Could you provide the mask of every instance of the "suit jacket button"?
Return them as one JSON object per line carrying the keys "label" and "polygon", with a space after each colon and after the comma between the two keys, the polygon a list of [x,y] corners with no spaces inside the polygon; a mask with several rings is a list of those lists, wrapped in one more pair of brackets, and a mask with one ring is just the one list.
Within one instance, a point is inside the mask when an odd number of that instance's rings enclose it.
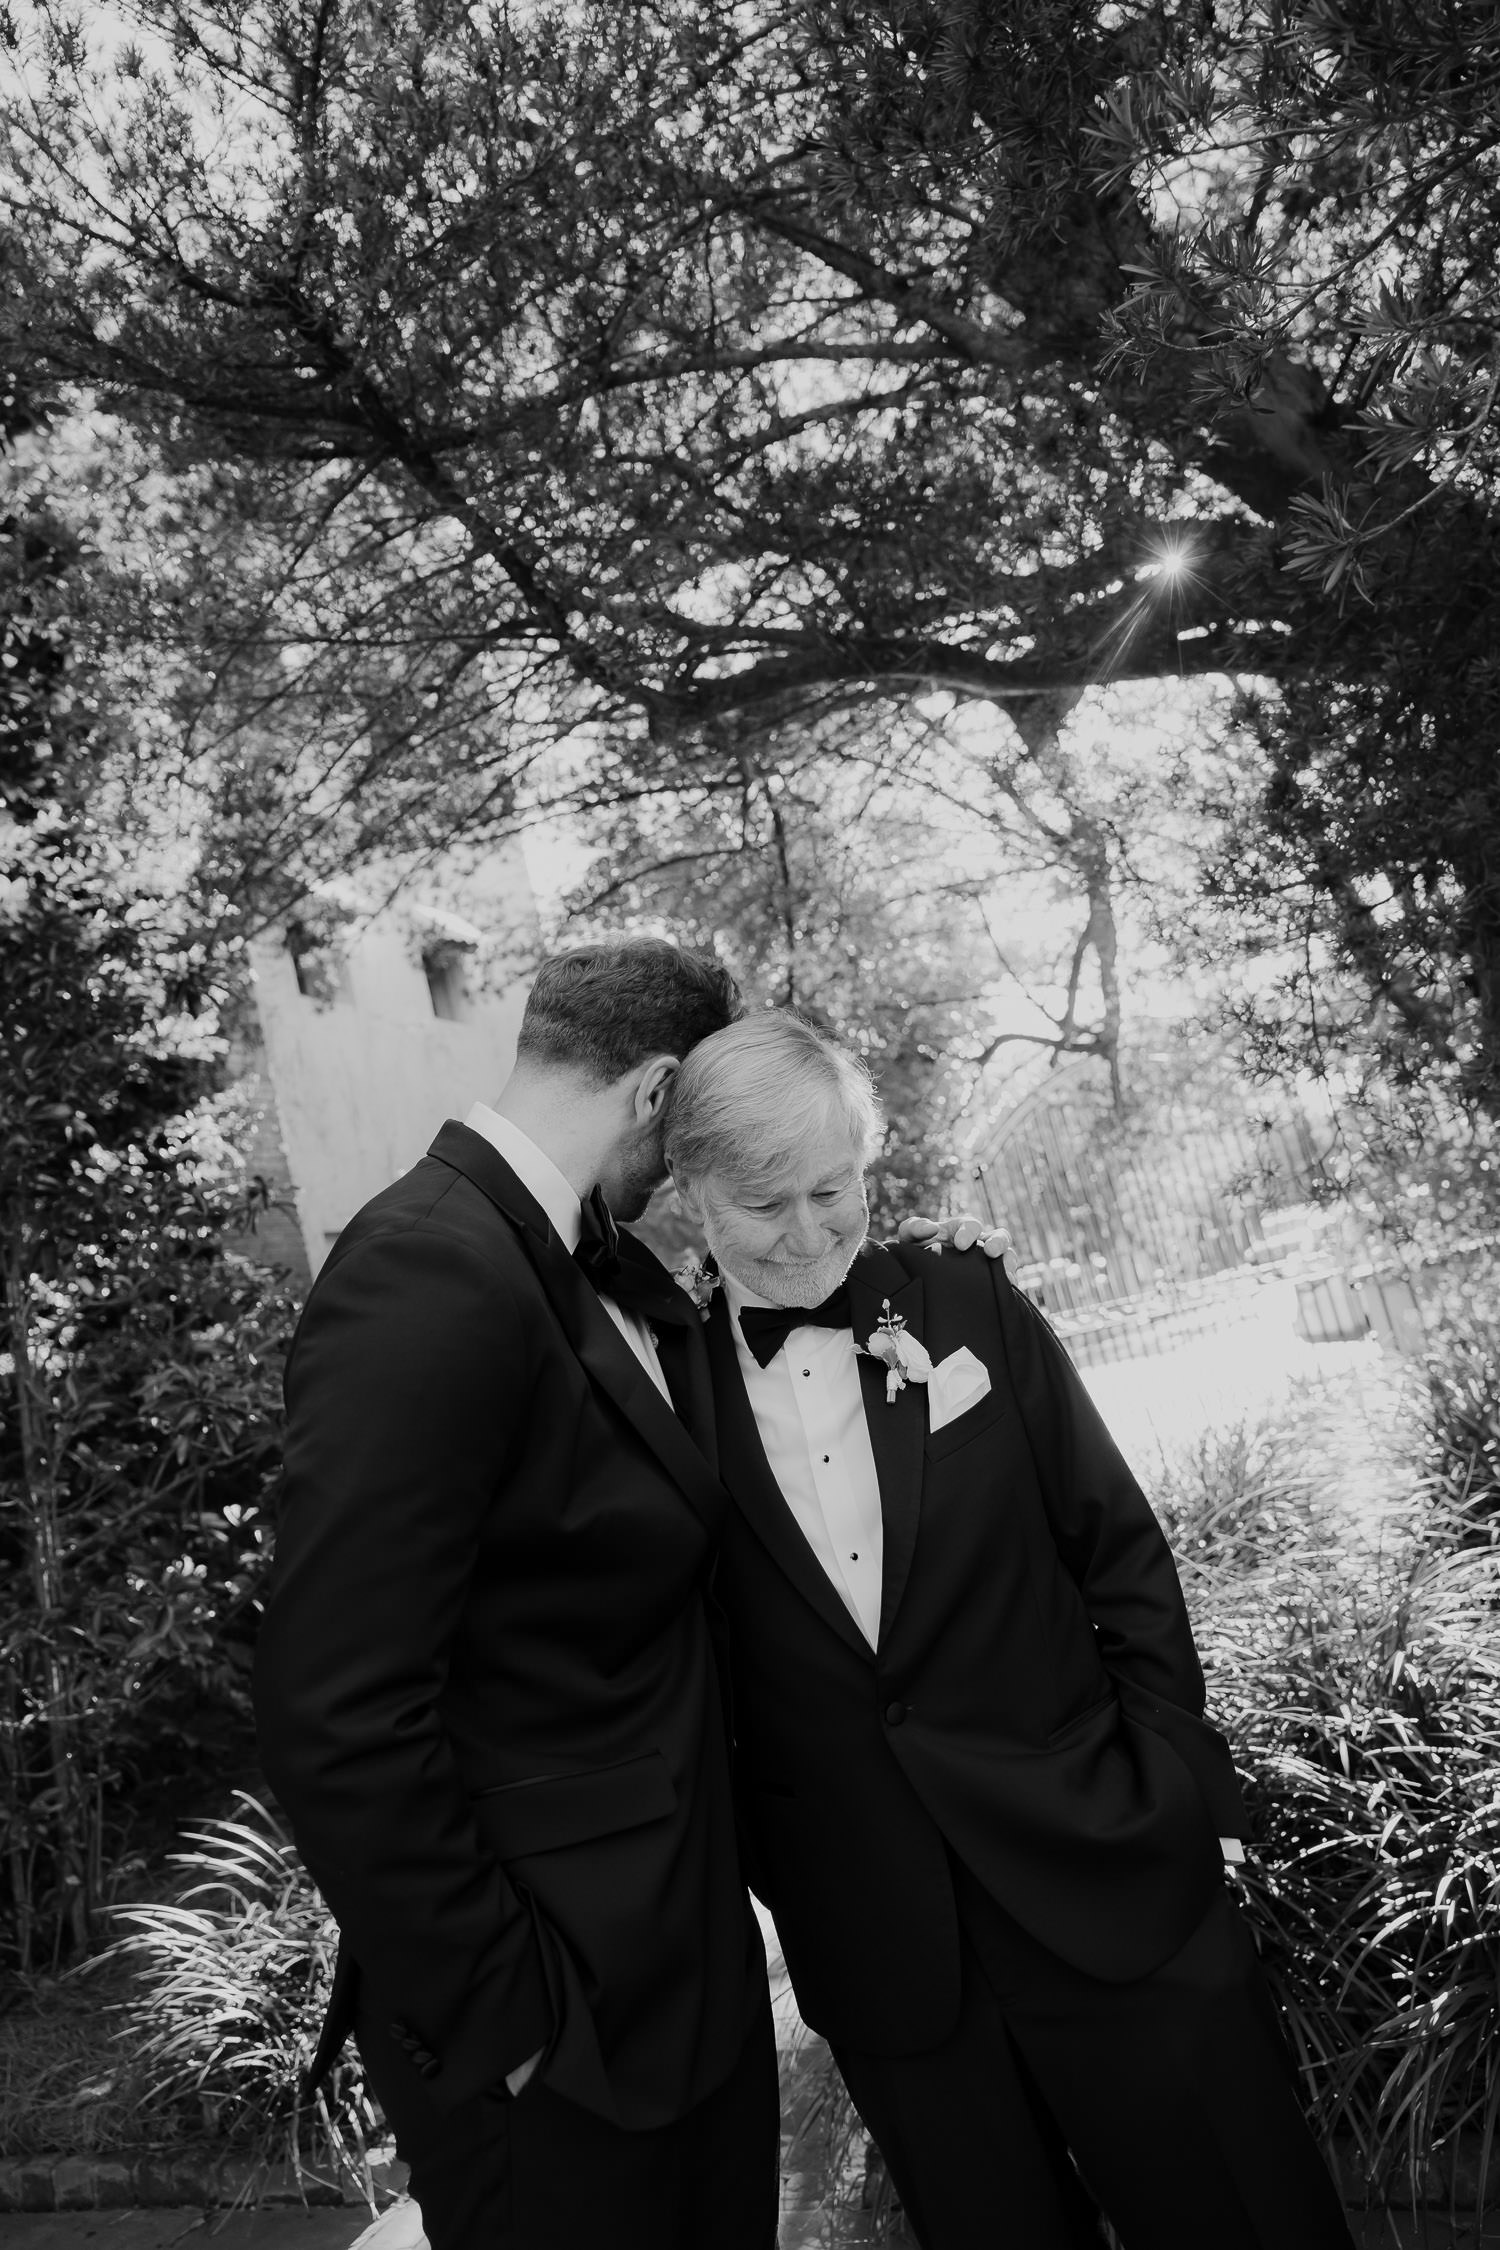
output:
{"label": "suit jacket button", "polygon": [[417,2050],[413,2058],[417,2068],[424,2079],[432,2079],[439,2073],[440,2065],[436,2057],[424,2050]]}
{"label": "suit jacket button", "polygon": [[893,1727],[898,1726],[903,1722],[907,1714],[907,1707],[899,1701],[893,1701],[886,1706],[884,1714],[885,1720],[888,1725]]}

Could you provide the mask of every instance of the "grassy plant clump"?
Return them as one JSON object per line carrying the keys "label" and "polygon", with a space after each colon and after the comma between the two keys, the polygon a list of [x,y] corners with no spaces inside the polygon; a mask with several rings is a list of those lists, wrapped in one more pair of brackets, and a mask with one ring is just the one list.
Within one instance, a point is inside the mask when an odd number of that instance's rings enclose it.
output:
{"label": "grassy plant clump", "polygon": [[1152,1493],[1154,1508],[1172,1545],[1186,1588],[1201,1578],[1207,1584],[1262,1567],[1292,1546],[1306,1544],[1317,1493],[1316,1481],[1296,1426],[1245,1420],[1205,1431],[1166,1466]]}
{"label": "grassy plant clump", "polygon": [[126,2013],[142,2116],[152,2140],[204,2140],[270,2161],[341,2167],[367,2187],[366,2151],[378,2123],[353,2046],[346,2049],[320,2090],[310,2097],[304,2082],[332,1982],[338,1932],[284,1832],[257,1801],[240,1793],[241,1819],[206,1821],[172,1861],[189,1879],[174,1899],[121,1909],[127,1933],[110,1952],[133,1971]]}
{"label": "grassy plant clump", "polygon": [[1427,1335],[1427,1425],[1431,1454],[1431,1472],[1448,1500],[1467,1514],[1473,1537],[1485,1541],[1500,1518],[1500,1309],[1500,1264],[1489,1254],[1464,1261],[1428,1281],[1422,1297]]}
{"label": "grassy plant clump", "polygon": [[1495,1549],[1476,1541],[1475,1519],[1442,1476],[1419,1479],[1402,1508],[1363,1515],[1305,1470],[1296,1415],[1252,1439],[1229,1433],[1177,1468],[1164,1504],[1205,1660],[1213,1715],[1229,1736],[1248,1787],[1253,1856],[1239,1883],[1303,2078],[1316,2127],[1340,2159],[1347,2191],[1416,2200],[1435,2191],[1461,2142],[1483,2176],[1489,2165],[1500,2101],[1500,1630]]}

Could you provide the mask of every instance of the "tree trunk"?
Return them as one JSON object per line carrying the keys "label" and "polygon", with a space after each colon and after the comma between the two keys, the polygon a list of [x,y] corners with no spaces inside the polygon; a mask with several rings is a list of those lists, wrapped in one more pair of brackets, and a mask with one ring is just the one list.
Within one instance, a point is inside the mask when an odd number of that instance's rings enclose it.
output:
{"label": "tree trunk", "polygon": [[23,1841],[20,1814],[25,1792],[21,1750],[21,1706],[14,1670],[8,1665],[0,1679],[0,1785],[5,1793],[0,1817],[4,1822],[6,1859],[10,1885],[17,1963],[22,1976],[31,1973],[36,1909],[31,1884],[31,1861]]}
{"label": "tree trunk", "polygon": [[1113,1105],[1118,1110],[1123,1103],[1119,1053],[1121,1002],[1118,968],[1118,934],[1114,913],[1107,833],[1091,815],[1074,814],[1072,824],[1075,863],[1084,879],[1089,906],[1084,942],[1094,950],[1099,972],[1102,1010],[1097,1046],[1108,1062]]}
{"label": "tree trunk", "polygon": [[1476,1025],[1477,1067],[1470,1066],[1473,1095],[1491,1117],[1500,1117],[1500,881],[1492,864],[1495,855],[1483,839],[1479,848],[1463,856],[1455,854],[1455,870],[1465,890],[1460,924],[1472,971],[1472,987]]}
{"label": "tree trunk", "polygon": [[1114,910],[1108,831],[1098,817],[1077,803],[1078,792],[1070,761],[1060,751],[1060,735],[1064,720],[1080,698],[1078,691],[1032,696],[1009,707],[1008,713],[1040,775],[1067,806],[1069,825],[1066,837],[1057,831],[1058,856],[1082,879],[1086,903],[1086,920],[1074,952],[1057,1060],[1075,1044],[1077,992],[1087,954],[1092,950],[1098,966],[1102,1014],[1094,1045],[1108,1064],[1113,1105],[1118,1109],[1123,1101],[1120,1060],[1121,996],[1118,966],[1118,933]]}
{"label": "tree trunk", "polygon": [[[21,1469],[20,1498],[26,1558],[38,1623],[37,1682],[55,1813],[54,1820],[59,1936],[64,1926],[80,1954],[87,1950],[92,1904],[89,1874],[94,1855],[89,1794],[70,1741],[77,1718],[72,1663],[49,1635],[49,1622],[62,1611],[66,1589],[52,1416],[34,1361],[32,1301],[23,1225],[14,1224],[0,1243],[5,1310],[14,1370]],[[19,1756],[16,1761],[17,1786],[25,1787]]]}

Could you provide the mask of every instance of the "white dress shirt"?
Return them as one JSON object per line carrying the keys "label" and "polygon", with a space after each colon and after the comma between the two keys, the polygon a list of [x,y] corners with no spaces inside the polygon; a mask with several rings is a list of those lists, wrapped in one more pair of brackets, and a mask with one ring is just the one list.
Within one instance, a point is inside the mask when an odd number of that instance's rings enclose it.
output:
{"label": "white dress shirt", "polygon": [[745,1342],[738,1316],[743,1306],[762,1307],[769,1303],[725,1274],[724,1289],[740,1368],[772,1473],[803,1536],[872,1648],[877,1645],[882,1594],[883,1530],[879,1488],[852,1331],[812,1325],[795,1327],[766,1367],[761,1367]]}
{"label": "white dress shirt", "polygon": [[[582,1208],[579,1196],[557,1166],[518,1126],[483,1103],[474,1103],[464,1122],[494,1146],[543,1210],[569,1255],[577,1250],[582,1228]],[[646,1322],[599,1291],[601,1305],[669,1404],[671,1399],[652,1332]]]}

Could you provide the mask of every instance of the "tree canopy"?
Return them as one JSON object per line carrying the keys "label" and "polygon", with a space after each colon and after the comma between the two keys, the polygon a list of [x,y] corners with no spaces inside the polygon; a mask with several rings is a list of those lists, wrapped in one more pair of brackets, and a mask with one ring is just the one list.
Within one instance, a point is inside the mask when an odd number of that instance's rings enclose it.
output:
{"label": "tree canopy", "polygon": [[184,730],[213,744],[249,880],[273,880],[292,836],[421,838],[509,817],[559,734],[586,742],[593,795],[737,789],[746,730],[783,742],[860,707],[873,738],[918,695],[988,700],[1032,732],[1037,715],[1102,682],[1227,676],[1254,685],[1263,782],[1221,881],[1267,928],[1363,981],[1392,1061],[1500,1101],[1500,906],[1495,889],[1495,246],[1500,37],[1483,0],[1257,0],[1192,7],[1071,0],[465,5],[459,0],[195,0],[76,15],[43,2],[8,19],[10,316],[54,381],[108,403],[176,480],[172,506],[130,495],[130,537],[149,554],[141,627],[164,649]]}

